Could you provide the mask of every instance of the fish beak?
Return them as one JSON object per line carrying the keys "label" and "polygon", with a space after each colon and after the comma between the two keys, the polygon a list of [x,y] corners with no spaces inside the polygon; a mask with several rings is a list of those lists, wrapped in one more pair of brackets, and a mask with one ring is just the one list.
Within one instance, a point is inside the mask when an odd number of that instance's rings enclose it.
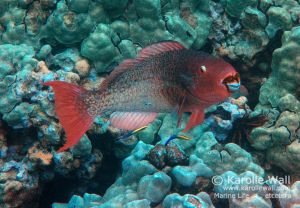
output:
{"label": "fish beak", "polygon": [[226,84],[229,91],[232,92],[236,92],[240,90],[241,83],[239,82],[235,83],[228,83]]}
{"label": "fish beak", "polygon": [[229,92],[236,92],[240,90],[241,85],[240,78],[239,74],[234,75],[236,76],[230,76],[226,78],[223,80],[223,84],[225,85]]}

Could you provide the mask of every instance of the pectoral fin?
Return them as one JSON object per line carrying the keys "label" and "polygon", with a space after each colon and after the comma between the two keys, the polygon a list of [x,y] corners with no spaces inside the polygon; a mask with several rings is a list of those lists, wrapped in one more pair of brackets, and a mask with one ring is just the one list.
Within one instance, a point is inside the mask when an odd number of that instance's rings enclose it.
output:
{"label": "pectoral fin", "polygon": [[192,115],[191,115],[189,120],[184,130],[182,131],[185,132],[198,125],[202,123],[204,119],[204,112],[201,108],[201,110],[192,112]]}
{"label": "pectoral fin", "polygon": [[180,127],[181,125],[182,116],[184,112],[183,111],[184,106],[186,99],[186,95],[184,95],[180,98],[179,105],[177,107],[177,112],[178,118],[177,127]]}

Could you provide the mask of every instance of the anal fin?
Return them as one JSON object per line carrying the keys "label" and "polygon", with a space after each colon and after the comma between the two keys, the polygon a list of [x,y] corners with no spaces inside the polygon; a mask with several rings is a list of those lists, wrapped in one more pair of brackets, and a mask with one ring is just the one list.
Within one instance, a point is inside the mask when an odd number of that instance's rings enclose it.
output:
{"label": "anal fin", "polygon": [[157,115],[157,113],[153,112],[115,112],[111,114],[110,119],[112,125],[117,128],[127,130],[134,130],[143,126],[145,126],[152,122],[156,117]]}

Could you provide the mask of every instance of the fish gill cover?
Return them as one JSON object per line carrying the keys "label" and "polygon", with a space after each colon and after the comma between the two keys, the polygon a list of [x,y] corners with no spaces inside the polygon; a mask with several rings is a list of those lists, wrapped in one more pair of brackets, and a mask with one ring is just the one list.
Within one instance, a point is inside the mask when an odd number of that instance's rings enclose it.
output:
{"label": "fish gill cover", "polygon": [[[0,117],[0,207],[41,208],[51,207],[55,208],[74,207],[78,208],[105,207],[119,208],[178,207],[278,207],[288,208],[300,206],[300,85],[300,2],[295,0],[105,0],[1,0],[0,5]],[[124,60],[136,58],[141,50],[152,44],[165,41],[176,41],[187,49],[200,50],[226,60],[240,73],[242,83],[248,90],[247,98],[238,94],[206,109],[205,122],[186,132],[181,132],[191,116],[187,113],[183,114],[179,129],[177,113],[161,113],[143,130],[130,132],[111,127],[106,117],[97,117],[91,127],[75,146],[61,153],[56,152],[65,142],[66,136],[54,109],[54,94],[51,88],[42,85],[46,82],[57,80],[79,85],[88,90],[98,89],[104,79]],[[200,69],[205,72],[205,66]]]}

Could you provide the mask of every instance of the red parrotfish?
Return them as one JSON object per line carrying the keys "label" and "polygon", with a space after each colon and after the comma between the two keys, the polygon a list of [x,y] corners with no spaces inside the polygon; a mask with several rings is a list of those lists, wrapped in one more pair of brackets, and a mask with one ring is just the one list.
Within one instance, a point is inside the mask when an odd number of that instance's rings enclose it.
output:
{"label": "red parrotfish", "polygon": [[184,112],[191,112],[190,118],[183,131],[187,131],[192,128],[202,123],[204,119],[204,109],[213,104],[218,103],[224,100],[234,91],[238,90],[240,85],[240,80],[239,75],[231,65],[223,60],[202,52],[186,48],[177,42],[170,41],[155,44],[147,47],[141,50],[137,58],[125,60],[118,66],[111,73],[100,85],[99,89],[89,91],[79,86],[61,81],[53,81],[44,83],[44,85],[53,87],[55,95],[55,110],[61,124],[65,130],[67,139],[65,145],[57,151],[60,152],[66,150],[76,144],[92,124],[96,116],[108,116],[112,125],[117,128],[128,130],[133,130],[149,124],[155,119],[158,113],[165,113],[177,111],[180,120],[181,116]]}

